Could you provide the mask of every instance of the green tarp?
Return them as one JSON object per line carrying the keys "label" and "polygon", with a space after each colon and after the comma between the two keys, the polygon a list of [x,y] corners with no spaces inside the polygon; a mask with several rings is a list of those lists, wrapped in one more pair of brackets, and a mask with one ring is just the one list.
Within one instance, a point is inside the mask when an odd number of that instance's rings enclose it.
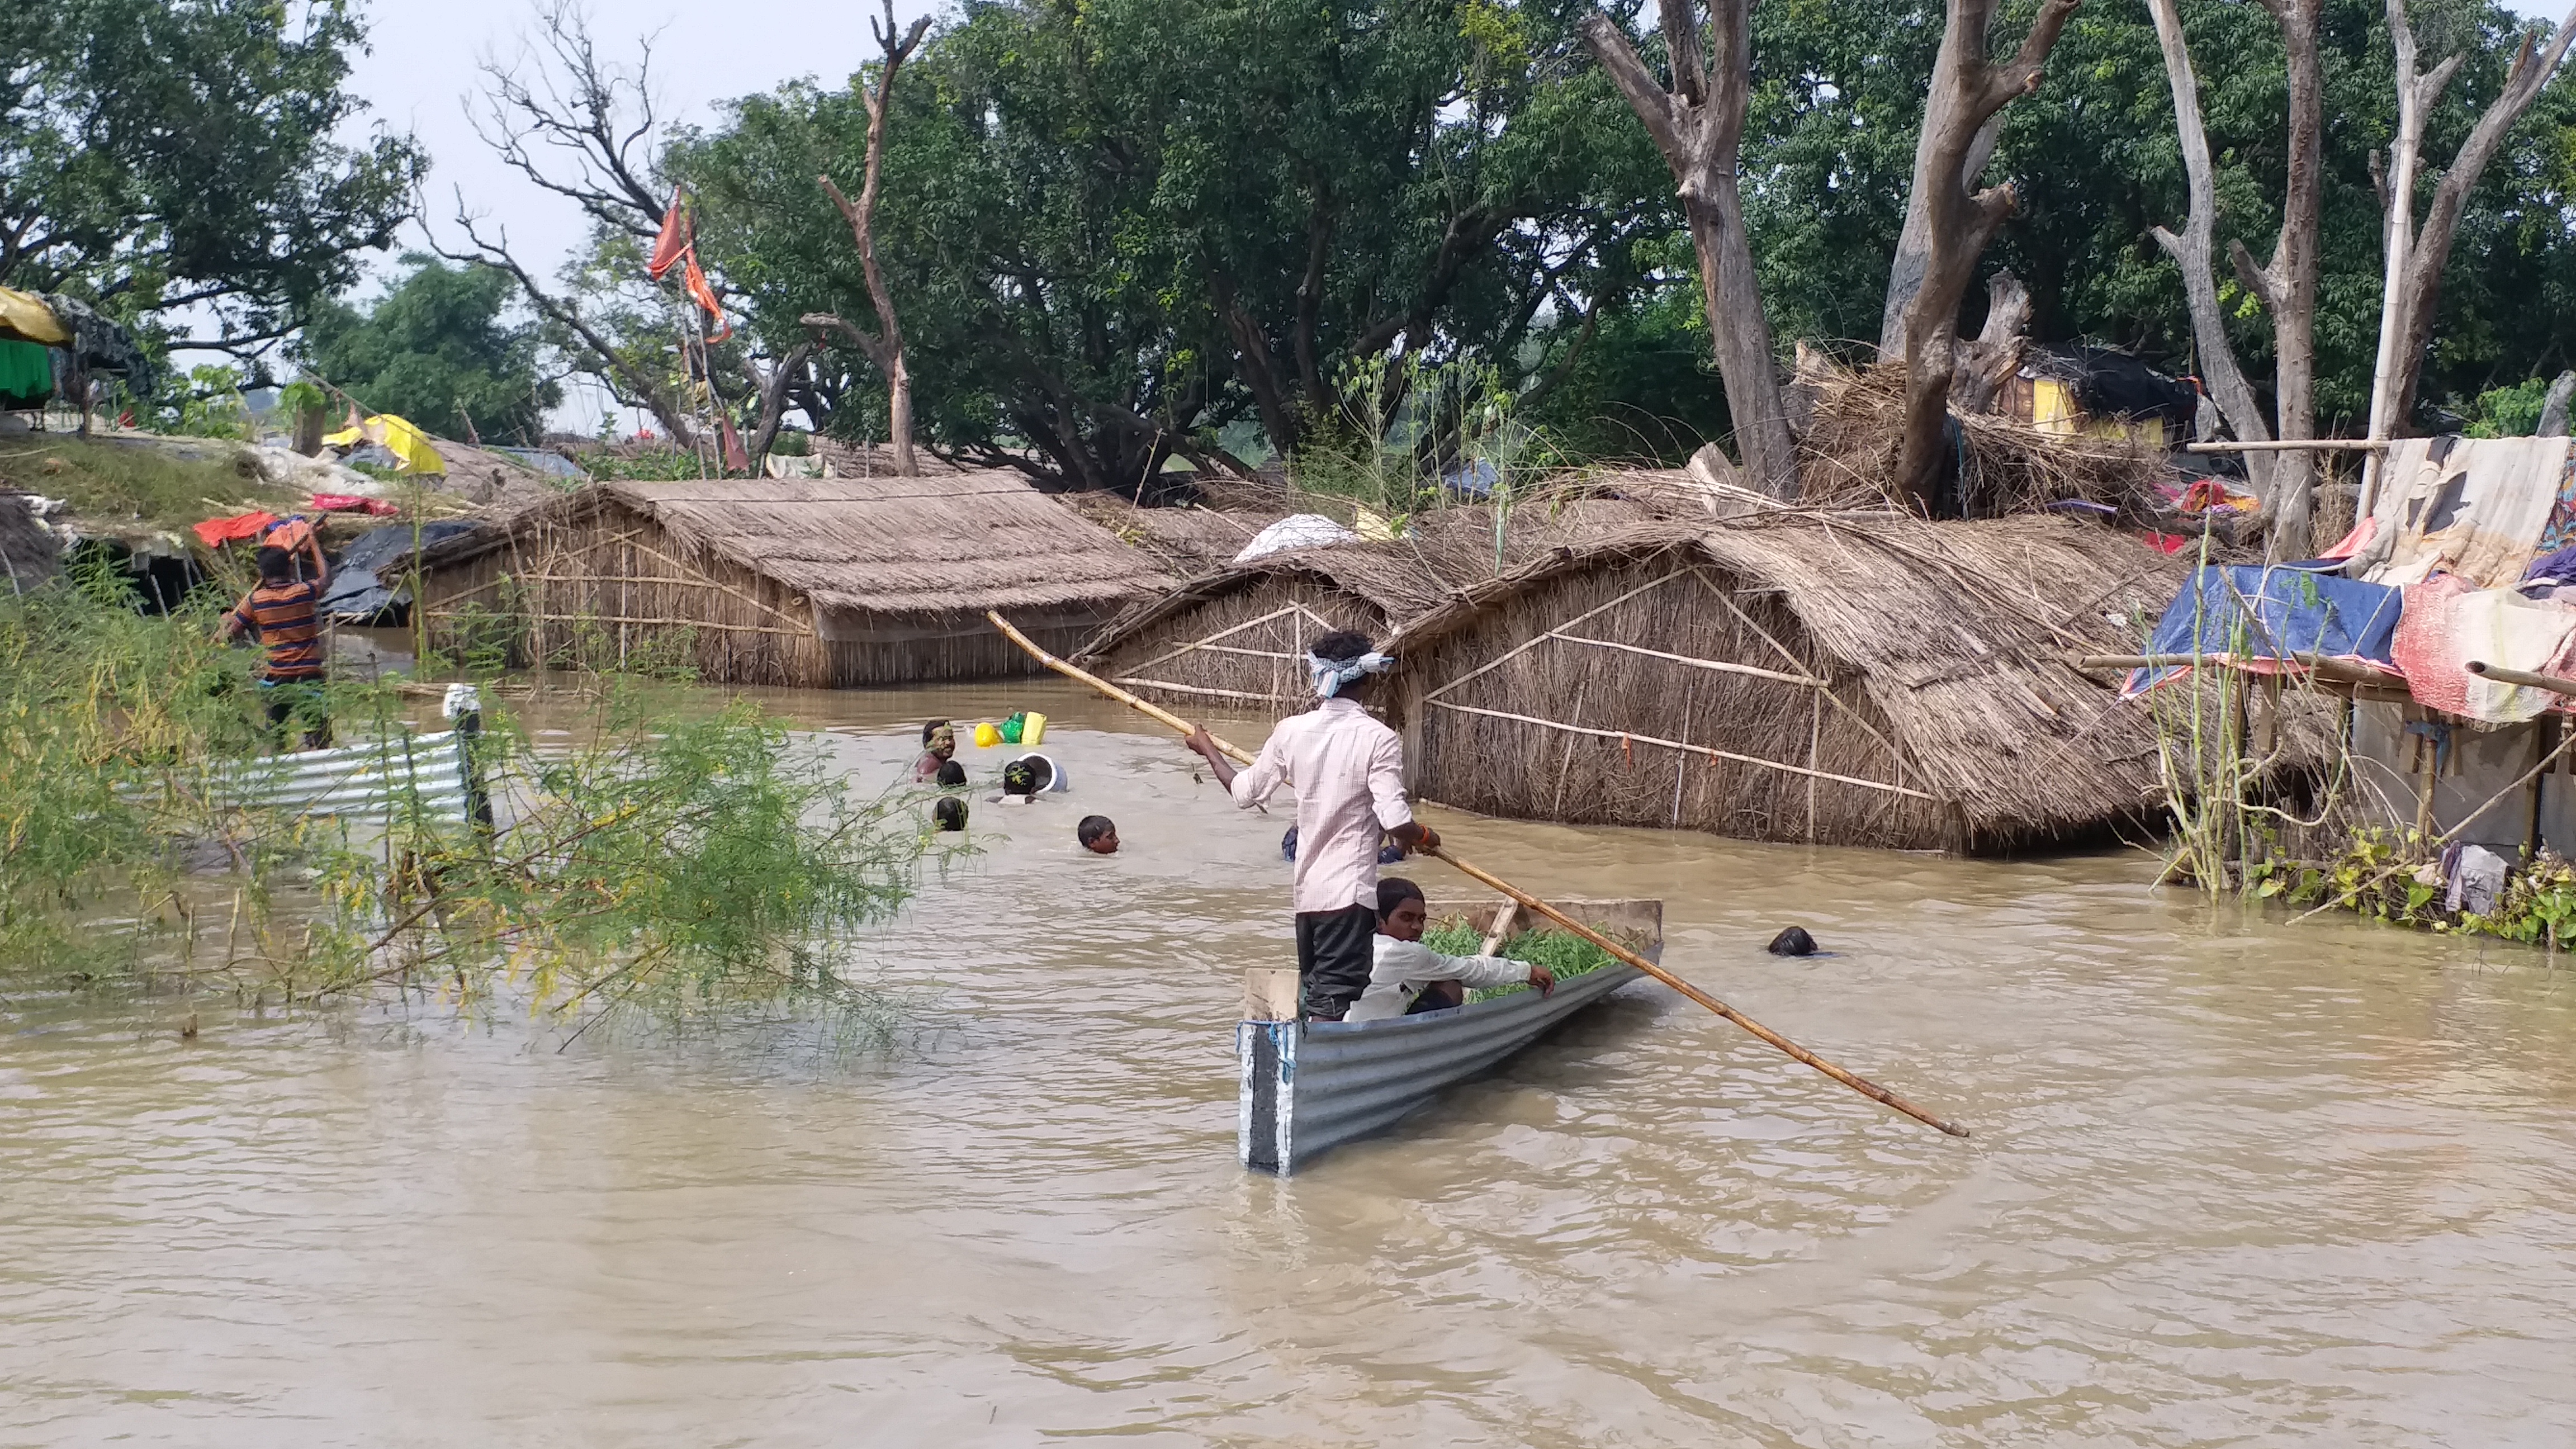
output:
{"label": "green tarp", "polygon": [[40,408],[53,395],[53,372],[49,348],[34,343],[11,339],[0,339],[0,411]]}

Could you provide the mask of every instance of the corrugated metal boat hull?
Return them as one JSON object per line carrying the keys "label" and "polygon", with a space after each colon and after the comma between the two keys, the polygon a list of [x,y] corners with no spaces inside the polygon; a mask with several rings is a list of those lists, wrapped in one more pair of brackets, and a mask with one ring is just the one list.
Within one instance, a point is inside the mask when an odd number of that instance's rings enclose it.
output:
{"label": "corrugated metal boat hull", "polygon": [[[1244,1020],[1238,1023],[1239,1154],[1246,1167],[1285,1175],[1344,1142],[1384,1129],[1433,1100],[1442,1089],[1501,1063],[1558,1024],[1645,974],[1632,967],[1617,964],[1571,979],[1548,996],[1529,991],[1443,1011],[1363,1023]],[[1660,962],[1660,943],[1644,954]]]}

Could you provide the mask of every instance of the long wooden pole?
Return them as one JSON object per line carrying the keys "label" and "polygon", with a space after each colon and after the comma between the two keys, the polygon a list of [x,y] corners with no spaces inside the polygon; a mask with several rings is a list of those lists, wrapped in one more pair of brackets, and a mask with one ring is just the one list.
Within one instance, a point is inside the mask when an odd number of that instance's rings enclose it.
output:
{"label": "long wooden pole", "polygon": [[[1886,1106],[1959,1138],[1971,1135],[1968,1129],[1931,1113],[1896,1094],[1813,1054],[1633,951],[1579,923],[1543,901],[1438,847],[1425,852],[1641,971],[1804,1064]],[[1052,655],[993,611],[986,616],[995,628],[1050,670],[1088,686],[1151,717],[1186,736],[1197,727],[1158,706]],[[1211,734],[1216,747],[1243,764],[1251,764],[1253,755]]]}

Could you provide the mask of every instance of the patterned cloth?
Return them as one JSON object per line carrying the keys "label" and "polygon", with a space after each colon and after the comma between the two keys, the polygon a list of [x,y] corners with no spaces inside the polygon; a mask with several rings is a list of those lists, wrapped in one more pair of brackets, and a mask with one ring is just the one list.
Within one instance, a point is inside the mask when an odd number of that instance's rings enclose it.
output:
{"label": "patterned cloth", "polygon": [[243,599],[232,614],[256,634],[268,655],[261,677],[271,683],[322,679],[325,666],[318,611],[321,589],[314,581],[300,580],[284,584],[262,584]]}

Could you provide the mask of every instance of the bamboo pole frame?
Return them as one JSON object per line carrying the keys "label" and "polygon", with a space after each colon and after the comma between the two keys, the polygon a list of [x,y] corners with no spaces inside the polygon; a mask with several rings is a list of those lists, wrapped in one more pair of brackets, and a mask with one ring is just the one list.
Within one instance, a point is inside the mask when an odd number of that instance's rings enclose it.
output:
{"label": "bamboo pole frame", "polygon": [[1426,705],[1463,714],[1501,719],[1572,734],[1647,744],[1785,772],[1940,803],[1942,798],[1913,788],[1830,772],[1629,731],[1607,730],[1580,726],[1504,711],[1456,704],[1448,701],[1425,699]]}

